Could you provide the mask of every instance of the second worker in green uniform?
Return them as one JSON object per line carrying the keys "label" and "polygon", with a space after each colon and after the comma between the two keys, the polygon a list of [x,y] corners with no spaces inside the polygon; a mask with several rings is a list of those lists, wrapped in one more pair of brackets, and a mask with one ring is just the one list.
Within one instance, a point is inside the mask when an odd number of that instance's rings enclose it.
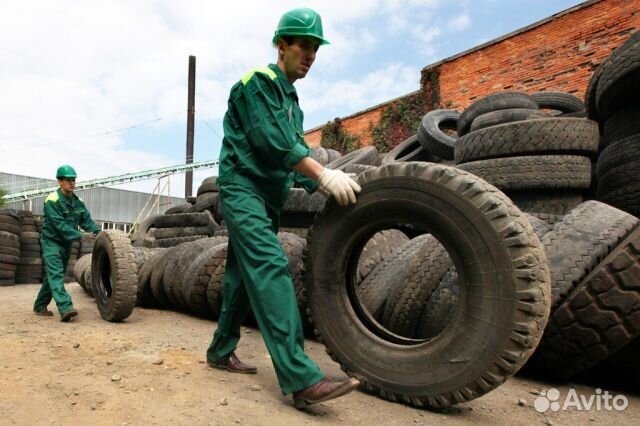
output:
{"label": "second worker in green uniform", "polygon": [[47,197],[44,204],[44,222],[41,232],[41,245],[45,268],[45,275],[39,292],[33,307],[35,314],[52,317],[53,313],[46,308],[53,298],[57,306],[62,321],[67,322],[77,315],[70,296],[64,286],[64,276],[70,256],[72,243],[81,238],[83,234],[78,230],[79,226],[87,232],[97,233],[101,230],[92,219],[90,214],[83,201],[73,192],[75,188],[76,172],[70,165],[63,165],[58,168],[56,175],[60,188]]}
{"label": "second worker in green uniform", "polygon": [[340,205],[355,203],[360,186],[343,171],[327,169],[309,157],[310,150],[303,138],[303,115],[293,83],[306,75],[313,63],[319,46],[329,43],[324,39],[320,15],[310,9],[300,8],[289,11],[282,16],[272,41],[278,50],[278,63],[252,70],[232,87],[224,120],[224,134],[218,179],[220,204],[228,230],[229,239],[224,280],[224,294],[222,311],[213,340],[207,352],[207,360],[210,365],[238,373],[255,373],[256,369],[241,362],[234,353],[240,337],[240,326],[251,307],[271,357],[283,394],[292,394],[296,407],[303,407],[343,395],[356,388],[360,382],[353,378],[338,382],[328,380],[318,366],[305,354],[301,321],[286,257],[277,237],[280,213],[294,180],[309,192],[318,189],[334,197]]}

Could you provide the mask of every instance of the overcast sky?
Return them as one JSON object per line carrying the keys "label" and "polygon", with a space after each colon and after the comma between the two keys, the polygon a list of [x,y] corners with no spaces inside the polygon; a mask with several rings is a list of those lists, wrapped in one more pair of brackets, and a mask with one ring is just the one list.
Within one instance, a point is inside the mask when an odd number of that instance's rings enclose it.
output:
{"label": "overcast sky", "polygon": [[[162,0],[94,1],[18,1],[0,0],[0,171],[53,179],[57,166],[67,162],[75,167],[81,181],[185,163],[188,56],[197,57],[195,150],[194,161],[217,160],[222,137],[221,120],[225,111],[229,88],[249,69],[277,60],[271,39],[281,13],[295,7],[310,6],[322,14],[325,36],[332,44],[322,47],[307,78],[296,83],[305,115],[305,130],[419,89],[420,69],[436,61],[458,53],[581,3],[575,0],[412,0],[234,1]],[[117,186],[124,189],[153,191],[156,179]],[[171,196],[184,196],[184,176],[171,177]],[[193,193],[203,178],[216,173],[215,168],[195,173]]]}

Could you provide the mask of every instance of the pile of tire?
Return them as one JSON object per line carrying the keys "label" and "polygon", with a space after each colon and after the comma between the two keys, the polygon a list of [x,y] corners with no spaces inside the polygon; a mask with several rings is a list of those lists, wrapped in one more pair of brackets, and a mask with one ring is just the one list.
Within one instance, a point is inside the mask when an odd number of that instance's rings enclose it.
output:
{"label": "pile of tire", "polygon": [[602,133],[602,141],[596,169],[597,183],[597,199],[640,217],[640,175],[638,171],[640,164],[640,32],[636,32],[622,45],[611,53],[595,71],[589,83],[585,96],[589,117],[599,122]]}
{"label": "pile of tire", "polygon": [[542,92],[530,95],[518,92],[502,92],[486,96],[473,103],[461,113],[457,126],[459,137],[455,145],[455,159],[456,167],[470,172],[488,181],[503,191],[524,211],[549,213],[562,215],[582,202],[591,184],[592,166],[591,158],[596,156],[599,142],[598,126],[595,121],[575,117],[576,114],[584,114],[582,102],[574,95],[554,92]]}
{"label": "pile of tire", "polygon": [[[95,297],[102,317],[107,321],[118,322],[127,318],[136,306],[170,309],[210,319],[218,319],[222,305],[223,285],[227,248],[227,237],[215,237],[186,242],[169,248],[155,248],[133,247],[129,239],[119,230],[99,233],[93,253],[78,260],[74,272],[76,280],[90,296]],[[281,232],[278,237],[289,260],[289,269],[298,295],[303,291],[302,257],[306,240],[294,234]],[[130,296],[130,286],[135,286],[135,297]],[[307,333],[312,333],[307,324]]]}
{"label": "pile of tire", "polygon": [[20,248],[20,256],[16,271],[15,280],[16,284],[35,283],[39,283],[42,281],[44,270],[40,240],[40,233],[34,217],[31,211],[22,210],[17,212],[21,219]]}
{"label": "pile of tire", "polygon": [[559,221],[542,238],[551,273],[551,315],[540,344],[529,364],[528,370],[555,380],[563,380],[575,377],[602,362],[632,342],[640,333],[640,220],[632,215],[609,205],[591,199],[573,209]]}
{"label": "pile of tire", "polygon": [[193,204],[185,209],[184,213],[194,213],[206,211],[213,213],[217,204],[218,191],[217,180],[217,176],[212,176],[205,178],[197,190],[197,196]]}
{"label": "pile of tire", "polygon": [[15,210],[5,208],[0,210],[0,286],[7,286],[15,284],[16,269],[20,258],[20,244],[21,224],[20,217]]}
{"label": "pile of tire", "polygon": [[152,216],[140,224],[137,231],[131,238],[135,245],[152,248],[166,248],[175,246],[185,242],[194,241],[213,236],[219,226],[213,217],[213,215],[208,208],[200,212],[187,212],[183,210],[180,213],[175,211],[168,214],[156,215]]}

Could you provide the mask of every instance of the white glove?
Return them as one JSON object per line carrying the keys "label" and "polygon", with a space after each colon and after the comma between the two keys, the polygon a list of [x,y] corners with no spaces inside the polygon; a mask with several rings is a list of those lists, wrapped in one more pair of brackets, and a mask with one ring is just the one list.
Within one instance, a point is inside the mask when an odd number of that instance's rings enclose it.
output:
{"label": "white glove", "polygon": [[344,206],[356,202],[356,193],[360,192],[361,188],[355,180],[347,174],[339,170],[335,170],[324,168],[319,177],[319,184],[321,190],[331,195],[335,198],[339,205]]}

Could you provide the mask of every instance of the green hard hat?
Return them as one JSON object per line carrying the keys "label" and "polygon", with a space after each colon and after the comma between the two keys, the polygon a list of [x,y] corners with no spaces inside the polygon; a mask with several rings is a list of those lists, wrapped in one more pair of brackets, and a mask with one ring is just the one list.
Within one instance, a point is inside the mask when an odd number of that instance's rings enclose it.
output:
{"label": "green hard hat", "polygon": [[56,178],[60,179],[61,178],[76,178],[77,176],[76,172],[72,166],[68,165],[63,165],[59,167],[58,168],[56,174]]}
{"label": "green hard hat", "polygon": [[282,36],[292,36],[312,38],[318,41],[320,45],[330,44],[323,36],[322,20],[319,14],[310,8],[297,8],[284,13],[280,20],[272,41],[275,45]]}

